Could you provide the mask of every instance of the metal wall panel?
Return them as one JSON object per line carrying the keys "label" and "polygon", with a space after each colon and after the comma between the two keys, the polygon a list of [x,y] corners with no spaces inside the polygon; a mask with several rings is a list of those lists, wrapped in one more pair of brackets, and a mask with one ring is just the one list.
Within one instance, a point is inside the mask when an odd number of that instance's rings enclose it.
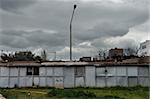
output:
{"label": "metal wall panel", "polygon": [[137,82],[137,77],[129,77],[128,80],[128,85],[130,86],[134,86],[138,85]]}
{"label": "metal wall panel", "polygon": [[12,88],[16,86],[16,87],[19,86],[18,79],[18,77],[10,77],[10,80],[9,87]]}
{"label": "metal wall panel", "polygon": [[111,86],[116,86],[116,77],[107,77],[106,80],[106,86],[110,87]]}
{"label": "metal wall panel", "polygon": [[20,76],[26,76],[27,70],[25,67],[19,67],[20,71]]}
{"label": "metal wall panel", "polygon": [[145,86],[150,86],[150,82],[148,77],[142,77],[138,78],[138,81],[140,85]]}
{"label": "metal wall panel", "polygon": [[0,75],[3,76],[9,76],[9,68],[7,67],[1,67],[0,71],[1,70],[0,74],[1,73]]}
{"label": "metal wall panel", "polygon": [[150,65],[148,66],[149,72],[149,78],[150,76]]}
{"label": "metal wall panel", "polygon": [[116,85],[119,86],[128,86],[128,82],[127,77],[116,77]]}
{"label": "metal wall panel", "polygon": [[18,76],[18,68],[16,67],[11,67],[10,70],[10,76]]}
{"label": "metal wall panel", "polygon": [[46,67],[47,72],[47,76],[53,76],[53,67]]}
{"label": "metal wall panel", "polygon": [[97,77],[96,80],[96,86],[99,87],[105,87],[106,85],[105,77]]}
{"label": "metal wall panel", "polygon": [[105,67],[97,67],[96,70],[96,76],[105,76],[106,75],[105,71]]}
{"label": "metal wall panel", "polygon": [[4,88],[9,87],[9,82],[8,84],[9,79],[8,81],[9,78],[7,77],[0,77],[0,87]]}
{"label": "metal wall panel", "polygon": [[74,67],[64,67],[64,87],[74,87],[75,83],[75,75],[74,70],[75,72]]}
{"label": "metal wall panel", "polygon": [[29,87],[31,87],[33,83],[33,79],[32,76],[27,76],[26,79],[27,83],[26,81],[26,86]]}
{"label": "metal wall panel", "polygon": [[85,67],[75,67],[75,76],[85,76]]}
{"label": "metal wall panel", "polygon": [[[18,84],[19,87],[29,87],[34,85],[38,85],[43,87],[46,86],[53,86],[61,88],[66,87],[82,86],[91,87],[95,87],[114,86],[118,85],[121,86],[135,86],[140,84],[140,85],[144,86],[148,86],[150,82],[149,74],[149,67],[144,66],[139,67],[137,66],[131,67],[127,65],[128,66],[118,67],[115,66],[101,67],[90,66],[80,67],[40,67],[39,74],[40,75],[33,75],[27,76],[26,73],[26,67],[18,67],[20,68],[12,67],[0,67],[0,87],[10,87],[12,88],[16,85],[14,84]],[[108,71],[106,72],[105,73],[105,68]],[[9,77],[10,74],[10,79]]]}
{"label": "metal wall panel", "polygon": [[107,72],[106,75],[109,76],[115,76],[116,74],[116,67],[106,67]]}
{"label": "metal wall panel", "polygon": [[27,83],[26,77],[19,77],[19,87],[26,87],[26,81]]}
{"label": "metal wall panel", "polygon": [[34,85],[38,86],[39,84],[39,77],[34,77],[33,80],[33,85]]}
{"label": "metal wall panel", "polygon": [[76,88],[78,86],[84,86],[85,85],[84,82],[84,77],[76,77],[75,80],[75,84]]}
{"label": "metal wall panel", "polygon": [[64,86],[64,82],[63,84],[64,80],[63,82],[63,77],[55,77],[54,80],[54,87],[59,88],[63,88]]}
{"label": "metal wall panel", "polygon": [[46,86],[46,78],[44,77],[40,77],[40,86],[42,87]]}
{"label": "metal wall panel", "polygon": [[63,76],[63,67],[54,67],[54,76]]}
{"label": "metal wall panel", "polygon": [[53,78],[51,77],[47,77],[47,86],[48,86],[52,87],[53,85]]}
{"label": "metal wall panel", "polygon": [[148,76],[149,74],[148,75],[149,71],[148,73],[148,67],[138,67],[138,76]]}
{"label": "metal wall panel", "polygon": [[128,76],[138,76],[138,68],[136,67],[127,67],[128,69],[127,68],[128,72]]}
{"label": "metal wall panel", "polygon": [[126,69],[126,67],[116,67],[116,75],[119,76],[127,76]]}
{"label": "metal wall panel", "polygon": [[44,67],[40,67],[39,70],[39,75],[42,76],[46,76],[46,68]]}
{"label": "metal wall panel", "polygon": [[95,71],[95,67],[93,66],[89,66],[85,67],[86,69],[85,70],[86,74],[85,78],[86,86],[90,86],[91,87],[95,86],[95,79],[96,81],[95,77],[96,79]]}

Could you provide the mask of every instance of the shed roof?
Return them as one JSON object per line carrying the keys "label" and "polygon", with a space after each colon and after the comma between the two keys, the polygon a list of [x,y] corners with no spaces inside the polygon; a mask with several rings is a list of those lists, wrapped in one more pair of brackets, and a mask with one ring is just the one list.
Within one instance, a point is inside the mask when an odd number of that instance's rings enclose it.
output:
{"label": "shed roof", "polygon": [[0,63],[0,67],[4,66],[13,67],[18,66],[16,67],[20,66],[24,67],[33,66],[39,66],[37,67],[43,66],[41,67],[45,66],[48,67],[48,66],[52,67],[50,66],[149,66],[150,64],[142,64],[136,63],[138,64],[134,63],[128,63],[116,62],[118,63],[112,62],[68,62],[70,61],[66,62],[45,62],[41,63],[33,62],[29,62],[25,61],[27,62],[12,62],[4,63]]}

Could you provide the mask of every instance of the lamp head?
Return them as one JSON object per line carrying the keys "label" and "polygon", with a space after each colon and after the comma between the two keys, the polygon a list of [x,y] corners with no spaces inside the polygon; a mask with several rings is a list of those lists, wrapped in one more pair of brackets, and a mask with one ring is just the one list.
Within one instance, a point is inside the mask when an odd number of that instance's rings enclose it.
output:
{"label": "lamp head", "polygon": [[75,10],[77,6],[77,5],[75,3],[74,8]]}

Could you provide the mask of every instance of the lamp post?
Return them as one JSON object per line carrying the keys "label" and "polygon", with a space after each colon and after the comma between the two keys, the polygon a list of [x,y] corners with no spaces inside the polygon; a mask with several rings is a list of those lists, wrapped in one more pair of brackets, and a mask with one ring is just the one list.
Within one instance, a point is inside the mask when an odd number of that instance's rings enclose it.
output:
{"label": "lamp post", "polygon": [[72,17],[71,15],[70,28],[70,61],[72,61],[72,23],[75,10],[77,6],[75,3],[73,10]]}

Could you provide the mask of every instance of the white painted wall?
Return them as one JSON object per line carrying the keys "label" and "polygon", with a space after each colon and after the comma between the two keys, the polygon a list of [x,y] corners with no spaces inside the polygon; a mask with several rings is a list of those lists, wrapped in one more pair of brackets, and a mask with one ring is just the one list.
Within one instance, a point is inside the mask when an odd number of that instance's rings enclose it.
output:
{"label": "white painted wall", "polygon": [[86,73],[85,71],[85,80],[86,86],[93,87],[95,86],[95,77],[96,79],[95,74],[95,67],[93,66],[86,66],[85,69]]}
{"label": "white painted wall", "polygon": [[[61,88],[66,87],[83,86],[90,87],[95,87],[114,86],[118,85],[121,86],[133,86],[138,85],[140,84],[144,86],[148,86],[150,81],[150,75],[149,77],[150,71],[148,70],[150,70],[148,66],[139,66],[141,67],[133,66],[112,66],[101,67],[89,66],[85,66],[83,69],[83,71],[85,67],[85,75],[84,73],[81,75],[75,75],[75,67],[40,67],[39,70],[39,76],[37,75],[26,75],[26,67],[18,67],[20,68],[12,67],[0,67],[0,87],[8,87],[12,88],[16,85],[20,87],[31,87],[34,85],[32,84],[43,87],[47,86],[52,87],[57,87]],[[105,74],[105,70],[108,70],[107,74],[106,72]]]}

